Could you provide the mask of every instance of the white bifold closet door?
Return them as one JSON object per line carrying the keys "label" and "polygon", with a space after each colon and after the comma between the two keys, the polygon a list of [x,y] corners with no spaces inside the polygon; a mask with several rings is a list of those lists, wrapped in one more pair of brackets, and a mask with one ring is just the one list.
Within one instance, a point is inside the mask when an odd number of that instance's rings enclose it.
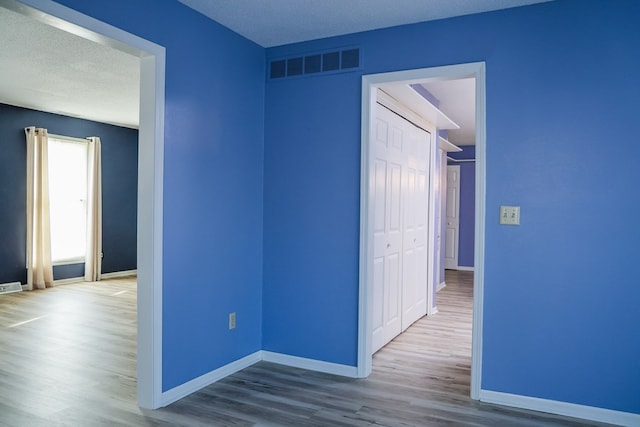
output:
{"label": "white bifold closet door", "polygon": [[377,351],[427,312],[427,265],[429,175],[431,134],[377,103],[375,128],[373,134],[372,148],[374,153],[373,175],[374,221],[373,276],[373,325],[372,352]]}

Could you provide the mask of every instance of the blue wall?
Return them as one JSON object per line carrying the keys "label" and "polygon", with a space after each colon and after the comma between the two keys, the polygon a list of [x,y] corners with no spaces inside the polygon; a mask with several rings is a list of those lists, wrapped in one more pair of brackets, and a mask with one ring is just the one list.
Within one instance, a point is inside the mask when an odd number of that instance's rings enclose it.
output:
{"label": "blue wall", "polygon": [[[636,74],[640,66],[640,1],[559,0],[534,6],[382,30],[269,49],[269,58],[354,45],[362,48],[363,71],[268,81],[265,90],[265,51],[172,0],[155,1],[151,20],[148,1],[87,2],[80,0],[60,0],[64,4],[167,47],[164,239],[163,387],[164,391],[261,348],[353,366],[356,362],[361,74],[479,61],[487,63],[487,208],[483,371],[482,386],[486,389],[640,413],[640,313],[637,309],[640,289],[629,276],[636,264],[640,231],[634,226],[640,195],[634,187],[640,172],[632,163],[640,151],[633,129],[640,92]],[[519,204],[522,208],[521,227],[499,227],[497,217],[499,204]],[[227,312],[238,312],[238,330],[227,331]],[[624,209],[611,210],[610,201],[622,201]],[[620,156],[612,163],[611,140]]]}
{"label": "blue wall", "polygon": [[[142,1],[121,0],[94,2],[79,0],[61,0],[60,3],[163,46],[166,50],[166,84],[163,255],[163,390],[167,390],[261,349],[262,295],[262,195],[265,53],[263,49],[174,0]],[[228,312],[237,312],[237,329],[228,331]]]}
{"label": "blue wall", "polygon": [[266,350],[350,365],[356,365],[358,285],[359,188],[360,136],[359,117],[354,123],[354,113],[360,112],[360,90],[360,74],[347,73],[313,78],[295,78],[267,84],[266,110],[264,244],[264,320],[263,345]]}
{"label": "blue wall", "polygon": [[[459,244],[458,265],[465,267],[474,267],[475,220],[475,162],[457,162],[449,161],[449,165],[460,165],[460,183]],[[460,146],[464,151],[447,153],[449,156],[456,159],[475,159],[475,146]]]}
{"label": "blue wall", "polygon": [[[136,269],[137,199],[137,160],[138,134],[136,130],[22,108],[0,104],[0,237],[0,283],[12,281],[26,282],[26,145],[24,128],[30,126],[47,128],[50,133],[81,138],[89,136],[99,136],[102,142],[103,202],[103,273],[131,270]],[[54,279],[84,276],[84,264],[54,266]]]}
{"label": "blue wall", "polygon": [[[562,0],[526,7],[357,34],[268,49],[267,56],[275,58],[345,46],[361,47],[364,74],[479,61],[487,61],[487,172],[483,371],[482,385],[484,389],[640,413],[640,286],[632,279],[640,240],[640,229],[634,227],[640,202],[640,194],[635,187],[640,171],[633,163],[640,154],[640,144],[631,124],[636,123],[640,90],[636,77],[640,64],[640,1]],[[269,350],[351,365],[356,361],[358,262],[358,208],[361,86],[359,73],[349,73],[267,81],[265,141],[264,290],[264,347]],[[500,204],[516,204],[522,207],[520,227],[499,226],[497,214]],[[625,153],[614,162],[608,161],[614,153]],[[623,204],[614,210],[612,200]]]}

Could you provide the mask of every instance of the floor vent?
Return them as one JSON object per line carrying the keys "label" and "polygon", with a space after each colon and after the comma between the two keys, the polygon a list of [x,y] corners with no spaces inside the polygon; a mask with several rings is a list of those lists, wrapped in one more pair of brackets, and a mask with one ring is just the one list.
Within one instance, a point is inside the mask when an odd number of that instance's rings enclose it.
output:
{"label": "floor vent", "polygon": [[16,292],[20,292],[22,291],[22,287],[20,282],[14,282],[10,283],[0,284],[0,295],[3,294],[7,294]]}
{"label": "floor vent", "polygon": [[341,50],[325,52],[317,52],[295,57],[271,60],[268,67],[270,79],[278,79],[282,78],[315,74],[343,72],[360,69],[361,63],[361,56],[359,48],[349,48]]}

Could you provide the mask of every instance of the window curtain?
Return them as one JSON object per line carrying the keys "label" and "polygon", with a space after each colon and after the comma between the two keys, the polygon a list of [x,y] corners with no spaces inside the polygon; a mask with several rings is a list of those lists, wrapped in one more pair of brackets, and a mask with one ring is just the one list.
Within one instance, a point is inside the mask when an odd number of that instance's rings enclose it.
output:
{"label": "window curtain", "polygon": [[51,259],[51,247],[48,170],[48,141],[47,130],[42,128],[29,127],[25,128],[27,148],[27,270],[27,285],[29,290],[42,289],[53,286],[53,269]]}
{"label": "window curtain", "polygon": [[101,180],[101,142],[99,137],[88,137],[89,144],[88,151],[88,177],[87,218],[87,236],[85,266],[85,281],[99,281],[101,274],[102,250],[102,203]]}

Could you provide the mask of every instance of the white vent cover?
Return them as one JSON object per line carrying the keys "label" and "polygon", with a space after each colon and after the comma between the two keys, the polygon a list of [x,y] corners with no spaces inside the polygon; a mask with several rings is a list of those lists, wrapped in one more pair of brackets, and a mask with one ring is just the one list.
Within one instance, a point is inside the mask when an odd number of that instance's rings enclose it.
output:
{"label": "white vent cover", "polygon": [[7,294],[16,292],[20,292],[22,291],[22,287],[20,282],[14,282],[10,283],[0,284],[0,295],[3,294]]}

